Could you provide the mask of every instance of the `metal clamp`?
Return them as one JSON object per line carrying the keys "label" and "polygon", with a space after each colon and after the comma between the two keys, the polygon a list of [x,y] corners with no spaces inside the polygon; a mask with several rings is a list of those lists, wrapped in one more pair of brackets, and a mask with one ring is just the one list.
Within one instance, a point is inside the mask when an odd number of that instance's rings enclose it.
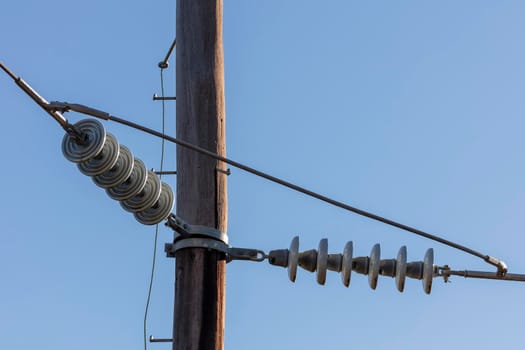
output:
{"label": "metal clamp", "polygon": [[222,242],[227,245],[228,243],[228,238],[227,233],[222,232],[215,228],[205,226],[197,225],[191,225],[186,222],[182,219],[174,214],[171,214],[167,220],[166,226],[171,227],[179,236],[175,238],[178,240],[192,236],[204,236],[209,237]]}
{"label": "metal clamp", "polygon": [[496,267],[497,267],[497,275],[501,277],[506,275],[508,270],[508,268],[506,264],[501,260],[494,257],[488,256],[486,256],[484,260],[488,263]]}
{"label": "metal clamp", "polygon": [[174,243],[170,244],[165,244],[165,251],[168,257],[175,257],[177,251],[188,248],[204,248],[210,250],[214,250],[225,254],[227,262],[234,260],[243,260],[260,262],[268,258],[268,255],[263,251],[255,249],[232,247],[228,245],[228,238],[227,234],[222,232],[215,228],[197,225],[191,225],[172,213],[168,218],[166,225],[172,228],[177,233]]}
{"label": "metal clamp", "polygon": [[204,248],[209,250],[213,250],[225,253],[227,262],[234,260],[245,260],[259,262],[263,261],[269,257],[264,251],[247,248],[239,248],[231,247],[223,242],[214,239],[206,238],[197,238],[193,237],[191,238],[187,238],[176,241],[172,244],[165,244],[165,251],[168,257],[175,257],[176,252],[182,249],[189,248]]}

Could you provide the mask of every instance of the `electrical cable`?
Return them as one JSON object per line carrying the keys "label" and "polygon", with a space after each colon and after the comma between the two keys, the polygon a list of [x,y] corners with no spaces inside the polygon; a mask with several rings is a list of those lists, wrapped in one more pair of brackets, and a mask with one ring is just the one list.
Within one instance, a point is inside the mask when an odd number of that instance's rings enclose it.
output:
{"label": "electrical cable", "polygon": [[[65,102],[52,102],[45,105],[26,89],[23,87],[26,85],[30,88],[28,84],[24,82],[24,86],[19,85],[33,100],[39,104],[50,114],[61,112],[63,113],[72,110],[99,118],[105,120],[110,120],[133,128],[161,138],[165,140],[210,157],[257,176],[324,202],[342,209],[400,229],[440,243],[462,251],[482,259],[486,262],[498,268],[498,273],[505,274],[507,271],[507,267],[503,261],[472,249],[418,229],[344,203],[279,178],[245,165],[203,148],[185,141],[172,137],[130,121],[114,116],[108,113],[78,104],[72,104]],[[18,84],[22,79],[17,77],[0,62],[0,67],[6,71]]]}
{"label": "electrical cable", "polygon": [[[146,304],[144,313],[143,328],[143,332],[144,350],[147,350],[147,319],[151,297],[152,290],[155,271],[157,251],[157,245],[159,229],[159,224],[155,224],[155,231],[154,244],[153,255],[151,273]],[[161,138],[161,152],[159,172],[159,178],[162,179],[162,174],[164,165],[165,143],[165,139]],[[163,98],[162,103],[162,134],[166,133],[165,132],[165,102]],[[160,71],[161,93],[162,97],[164,97],[164,83],[163,72],[164,68],[161,68]]]}
{"label": "electrical cable", "polygon": [[168,141],[223,162],[228,164],[234,167],[270,181],[332,205],[368,218],[412,233],[443,244],[480,258],[492,265],[502,269],[506,268],[502,262],[495,258],[472,249],[418,229],[358,208],[349,205],[292,183],[253,168],[225,157],[182,140],[169,136],[127,120],[122,119],[108,114],[107,119],[136,129],[164,139]]}

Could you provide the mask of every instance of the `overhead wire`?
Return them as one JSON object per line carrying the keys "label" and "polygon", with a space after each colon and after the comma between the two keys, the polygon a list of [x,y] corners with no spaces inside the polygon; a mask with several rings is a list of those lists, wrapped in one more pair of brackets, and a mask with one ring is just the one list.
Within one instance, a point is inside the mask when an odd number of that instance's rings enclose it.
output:
{"label": "overhead wire", "polygon": [[[61,111],[62,113],[71,110],[90,115],[105,120],[110,120],[133,128],[163,139],[230,165],[234,167],[306,195],[342,209],[385,224],[446,245],[482,259],[486,262],[498,268],[498,272],[506,274],[507,268],[503,261],[462,245],[418,229],[370,212],[358,208],[297,185],[282,179],[230,159],[211,151],[190,143],[165,134],[130,121],[117,117],[105,112],[82,105],[63,102],[52,102],[44,106],[48,113]],[[40,103],[36,98],[25,89],[23,89],[35,102]],[[22,80],[9,71],[12,78],[17,82]],[[5,66],[0,62],[0,67],[7,71]]]}
{"label": "overhead wire", "polygon": [[340,208],[368,218],[412,233],[443,244],[462,251],[480,258],[492,265],[499,267],[501,262],[497,259],[467,247],[418,229],[381,216],[358,208],[336,200],[292,183],[225,157],[195,145],[159,132],[135,123],[112,115],[108,115],[107,119],[136,129],[164,139],[168,141],[228,164],[234,167],[288,188]]}

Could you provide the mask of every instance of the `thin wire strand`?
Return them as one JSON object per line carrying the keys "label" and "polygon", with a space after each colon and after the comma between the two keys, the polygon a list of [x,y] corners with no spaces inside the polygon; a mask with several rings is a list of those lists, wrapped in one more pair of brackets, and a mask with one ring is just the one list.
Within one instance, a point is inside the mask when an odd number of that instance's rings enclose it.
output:
{"label": "thin wire strand", "polygon": [[[155,227],[155,231],[154,244],[152,264],[151,274],[149,283],[148,294],[145,308],[143,324],[143,330],[144,350],[147,350],[147,319],[151,297],[152,290],[155,271],[156,260],[157,252],[157,245],[159,229],[158,223]],[[161,145],[160,170],[159,178],[162,179],[162,175],[164,164],[165,144],[165,140],[166,139],[162,138]],[[166,101],[162,100],[162,134],[166,133],[165,132],[165,102]],[[164,96],[164,85],[163,70],[161,67],[160,73],[161,87],[161,92],[163,98]]]}

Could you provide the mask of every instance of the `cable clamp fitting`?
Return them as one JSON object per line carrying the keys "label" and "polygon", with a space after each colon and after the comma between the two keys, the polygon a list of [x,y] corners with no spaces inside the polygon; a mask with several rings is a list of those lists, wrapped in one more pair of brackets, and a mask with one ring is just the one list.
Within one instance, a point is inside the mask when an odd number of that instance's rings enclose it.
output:
{"label": "cable clamp fitting", "polygon": [[227,233],[221,231],[215,228],[206,226],[196,225],[192,225],[186,222],[181,218],[174,214],[170,214],[165,225],[171,228],[175,231],[175,241],[189,238],[192,236],[202,237],[203,236],[228,244],[228,238]]}
{"label": "cable clamp fitting", "polygon": [[167,257],[171,257],[175,258],[176,252],[182,249],[191,248],[204,248],[210,250],[214,250],[225,254],[227,262],[234,260],[243,260],[259,262],[263,261],[269,257],[265,252],[257,249],[232,247],[228,245],[228,237],[226,233],[221,232],[215,228],[197,225],[190,225],[172,213],[168,218],[166,225],[172,228],[176,233],[174,243],[165,244],[165,250]]}
{"label": "cable clamp fitting", "polygon": [[501,260],[491,256],[486,256],[484,259],[486,262],[496,267],[497,267],[497,275],[500,276],[504,276],[508,273],[508,268],[506,264]]}
{"label": "cable clamp fitting", "polygon": [[226,257],[226,261],[229,262],[233,260],[243,260],[248,261],[261,262],[268,258],[268,256],[265,252],[256,249],[232,247],[223,242],[208,238],[187,238],[176,241],[172,244],[165,244],[165,250],[167,257],[176,257],[176,252],[183,249],[190,248],[203,248],[224,253]]}

